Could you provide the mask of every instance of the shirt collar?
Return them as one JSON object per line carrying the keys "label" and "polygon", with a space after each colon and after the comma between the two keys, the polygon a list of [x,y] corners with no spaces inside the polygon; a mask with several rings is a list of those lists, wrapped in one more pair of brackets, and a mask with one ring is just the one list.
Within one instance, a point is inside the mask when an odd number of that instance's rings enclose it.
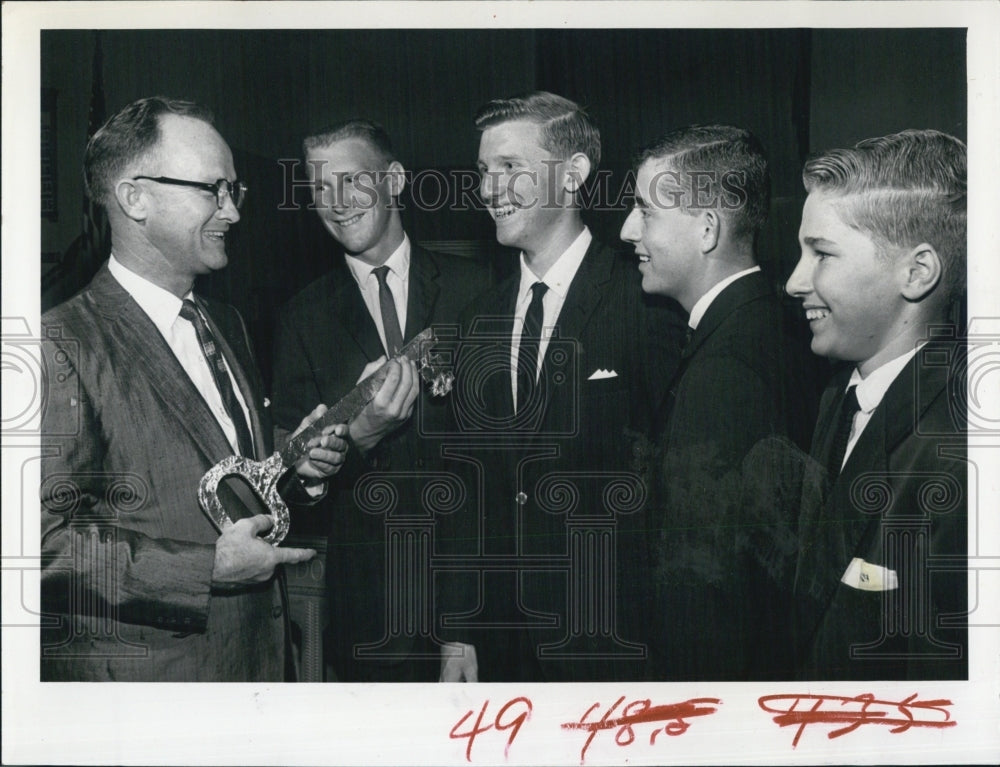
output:
{"label": "shirt collar", "polygon": [[867,414],[872,412],[880,403],[889,387],[924,344],[920,343],[912,350],[887,362],[872,372],[866,377],[862,378],[856,367],[848,383],[848,387],[857,385],[856,393],[861,411]]}
{"label": "shirt collar", "polygon": [[[565,300],[571,283],[584,258],[593,238],[586,225],[583,230],[573,242],[560,256],[541,278],[547,286],[548,290],[558,295],[561,300]],[[522,303],[530,292],[531,286],[540,279],[529,269],[522,251],[520,258],[520,283],[518,293],[518,304]]]}
{"label": "shirt collar", "polygon": [[[406,280],[410,263],[410,243],[408,237],[404,232],[403,240],[397,248],[384,263],[389,269],[394,274],[401,280]],[[352,275],[359,285],[364,287],[375,268],[363,260],[345,253],[345,260]]]}
{"label": "shirt collar", "polygon": [[724,289],[737,280],[753,273],[761,271],[759,266],[755,266],[733,274],[717,283],[696,302],[692,309],[688,322],[689,328],[696,329],[698,325],[712,303]]}
{"label": "shirt collar", "polygon": [[[154,323],[162,335],[168,337],[182,306],[182,300],[163,288],[156,285],[119,262],[112,252],[109,261],[109,270],[112,275]],[[192,298],[193,294],[190,290],[184,298]]]}

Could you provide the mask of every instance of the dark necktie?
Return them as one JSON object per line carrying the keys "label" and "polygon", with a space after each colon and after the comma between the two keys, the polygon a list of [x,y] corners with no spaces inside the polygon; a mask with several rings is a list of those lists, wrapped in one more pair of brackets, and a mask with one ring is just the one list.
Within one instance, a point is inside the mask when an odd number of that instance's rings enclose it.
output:
{"label": "dark necktie", "polygon": [[393,296],[386,280],[389,267],[384,265],[373,270],[379,284],[379,303],[383,326],[387,355],[391,358],[397,355],[403,344],[403,339]]}
{"label": "dark necktie", "polygon": [[831,480],[835,479],[841,471],[842,465],[851,433],[854,417],[859,412],[860,408],[856,392],[857,386],[850,386],[845,393],[840,403],[836,426],[836,431],[833,438],[827,465]]}
{"label": "dark necktie", "polygon": [[543,319],[543,298],[548,286],[540,281],[531,285],[532,298],[523,322],[518,352],[517,381],[517,411],[521,410],[529,400],[536,383],[538,364],[538,356]]}
{"label": "dark necktie", "polygon": [[221,353],[212,334],[193,301],[184,299],[179,315],[194,326],[198,340],[221,397],[225,409],[235,428],[240,453],[244,456],[253,458],[253,443],[242,408],[236,396]]}

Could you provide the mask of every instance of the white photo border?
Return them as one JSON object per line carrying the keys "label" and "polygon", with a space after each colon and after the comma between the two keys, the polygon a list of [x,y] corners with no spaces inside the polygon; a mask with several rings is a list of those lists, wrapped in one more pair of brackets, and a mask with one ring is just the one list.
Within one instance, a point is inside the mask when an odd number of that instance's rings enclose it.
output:
{"label": "white photo border", "polygon": [[[616,745],[613,731],[600,733],[586,754],[586,764],[995,763],[1000,755],[1000,514],[1000,439],[970,435],[969,456],[977,465],[980,483],[970,494],[970,588],[979,594],[976,628],[970,628],[970,679],[966,682],[703,684],[419,685],[41,684],[38,679],[38,631],[23,620],[39,602],[37,501],[39,436],[3,433],[3,762],[86,764],[446,764],[579,765],[584,734],[561,728],[597,701],[606,709],[621,695],[665,704],[704,696],[723,700],[716,714],[692,722],[684,737],[662,737],[651,747],[644,729],[629,748]],[[227,2],[95,2],[5,3],[3,7],[3,333],[22,327],[39,332],[39,62],[41,29],[264,28],[602,28],[610,26],[691,28],[962,27],[968,28],[969,264],[969,330],[1000,341],[1000,279],[998,221],[998,73],[1000,69],[1000,5],[990,2],[650,2]],[[868,692],[883,700],[948,699],[956,727],[891,733],[887,727],[864,727],[839,739],[827,739],[828,728],[811,727],[793,749],[793,728],[779,728],[756,702],[764,694],[822,694],[852,696]],[[520,695],[532,699],[532,714],[505,755],[506,731],[481,734],[466,760],[467,741],[448,737],[461,716],[490,702],[484,721],[490,722],[503,703]],[[26,393],[8,388],[4,369],[4,407]]]}

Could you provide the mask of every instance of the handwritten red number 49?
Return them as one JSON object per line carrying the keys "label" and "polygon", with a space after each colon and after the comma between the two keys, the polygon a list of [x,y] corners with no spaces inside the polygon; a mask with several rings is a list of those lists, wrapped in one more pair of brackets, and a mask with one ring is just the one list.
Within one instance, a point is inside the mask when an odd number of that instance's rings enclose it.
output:
{"label": "handwritten red number 49", "polygon": [[510,730],[504,750],[505,759],[521,727],[530,717],[532,710],[532,703],[527,697],[519,696],[506,702],[497,713],[492,724],[482,725],[489,705],[489,699],[485,700],[471,729],[463,732],[459,729],[472,717],[474,712],[470,710],[454,725],[449,734],[450,738],[455,739],[469,738],[466,748],[466,760],[471,762],[471,754],[474,741],[477,736],[494,728],[498,731]]}

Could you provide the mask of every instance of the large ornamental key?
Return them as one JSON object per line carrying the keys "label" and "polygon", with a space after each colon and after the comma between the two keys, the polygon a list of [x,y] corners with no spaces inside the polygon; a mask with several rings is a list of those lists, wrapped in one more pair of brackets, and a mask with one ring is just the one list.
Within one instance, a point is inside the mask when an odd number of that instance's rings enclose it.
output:
{"label": "large ornamental key", "polygon": [[[220,461],[203,476],[198,489],[199,504],[219,530],[235,520],[263,513],[271,516],[275,524],[262,539],[276,546],[281,543],[289,529],[289,511],[281,495],[285,483],[292,481],[294,465],[309,452],[308,443],[330,424],[350,423],[376,395],[388,374],[388,362],[361,382],[323,415],[289,441],[287,445],[264,461],[258,461],[242,456],[234,455]],[[398,354],[397,358],[405,357],[418,363],[421,379],[432,384],[432,393],[436,396],[447,394],[453,381],[453,373],[441,366],[431,350],[435,337],[432,328],[427,328],[411,340]]]}

